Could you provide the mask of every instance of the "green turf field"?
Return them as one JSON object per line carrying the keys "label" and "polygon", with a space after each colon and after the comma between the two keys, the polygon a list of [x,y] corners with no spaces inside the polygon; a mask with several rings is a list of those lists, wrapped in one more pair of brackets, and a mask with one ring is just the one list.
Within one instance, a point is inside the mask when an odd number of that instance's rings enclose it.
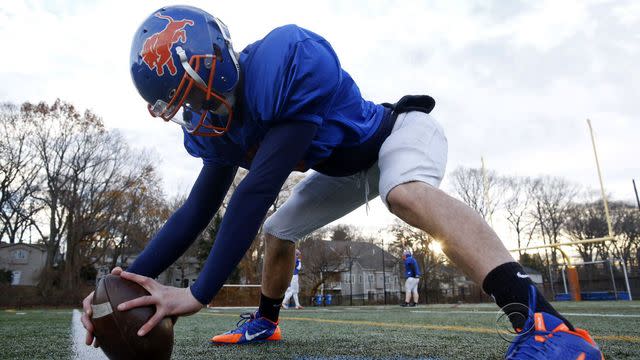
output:
{"label": "green turf field", "polygon": [[[508,344],[496,334],[495,325],[496,313],[493,304],[475,305],[431,305],[414,308],[386,307],[350,307],[310,308],[303,310],[282,310],[281,321],[285,342],[239,346],[212,346],[207,342],[211,336],[234,327],[241,309],[206,309],[193,316],[180,319],[176,326],[176,340],[173,359],[317,359],[321,358],[342,359],[420,358],[453,359],[502,359]],[[80,358],[74,350],[72,324],[72,310],[22,310],[18,311],[0,311],[0,359],[51,359]],[[640,359],[640,302],[584,302],[580,303],[559,303],[555,305],[576,325],[588,329],[604,351],[607,359]]]}

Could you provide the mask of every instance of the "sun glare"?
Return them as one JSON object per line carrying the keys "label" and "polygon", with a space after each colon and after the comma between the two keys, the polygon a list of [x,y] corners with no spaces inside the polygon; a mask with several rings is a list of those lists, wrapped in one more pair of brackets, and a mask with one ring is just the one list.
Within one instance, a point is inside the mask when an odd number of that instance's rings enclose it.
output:
{"label": "sun glare", "polygon": [[430,243],[429,248],[436,253],[441,254],[443,254],[443,252],[441,244],[439,241],[434,241]]}

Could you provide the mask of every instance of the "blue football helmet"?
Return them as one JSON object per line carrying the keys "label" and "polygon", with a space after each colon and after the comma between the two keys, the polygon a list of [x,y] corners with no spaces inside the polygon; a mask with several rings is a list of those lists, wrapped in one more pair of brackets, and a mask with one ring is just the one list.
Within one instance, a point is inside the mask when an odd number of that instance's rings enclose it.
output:
{"label": "blue football helmet", "polygon": [[[142,23],[136,32],[132,44],[130,58],[130,70],[133,81],[141,96],[147,101],[149,111],[152,116],[175,122],[184,127],[191,134],[205,136],[221,136],[229,129],[233,113],[232,109],[234,101],[233,94],[239,80],[239,64],[233,49],[229,31],[222,21],[200,9],[188,6],[171,6],[158,9]],[[183,114],[177,114],[184,108]]]}

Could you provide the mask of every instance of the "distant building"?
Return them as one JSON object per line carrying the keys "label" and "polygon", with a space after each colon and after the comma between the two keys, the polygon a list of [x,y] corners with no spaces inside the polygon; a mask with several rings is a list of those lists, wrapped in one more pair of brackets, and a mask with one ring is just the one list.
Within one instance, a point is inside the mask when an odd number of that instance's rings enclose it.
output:
{"label": "distant building", "polygon": [[37,245],[21,243],[12,244],[2,243],[0,246],[0,269],[9,270],[12,274],[11,285],[20,286],[36,286],[39,281],[40,275],[46,264],[47,254],[45,245]]}
{"label": "distant building", "polygon": [[539,271],[529,267],[523,266],[523,268],[530,278],[535,284],[540,284],[540,286],[543,282],[543,278],[542,275]]}
{"label": "distant building", "polygon": [[[160,283],[164,285],[186,288],[192,285],[196,280],[199,274],[199,264],[197,259],[192,256],[183,256],[170,266],[155,279]],[[97,272],[96,279],[96,283],[103,277],[109,274],[111,270],[112,256],[107,256],[103,262],[99,262],[95,264]],[[126,269],[129,266],[134,262],[138,255],[128,255],[122,260],[122,255],[116,262],[117,265]]]}
{"label": "distant building", "polygon": [[[307,248],[319,249],[323,248],[333,255],[331,262],[322,273],[326,280],[322,288],[322,292],[342,296],[343,298],[352,296],[353,300],[370,299],[384,300],[384,290],[389,294],[398,296],[401,290],[399,277],[401,265],[399,259],[384,250],[384,270],[382,265],[383,259],[383,249],[375,244],[364,242],[340,241],[308,240],[313,245],[305,244]],[[305,260],[314,255],[303,251],[303,272],[309,271],[308,266],[305,270]]]}

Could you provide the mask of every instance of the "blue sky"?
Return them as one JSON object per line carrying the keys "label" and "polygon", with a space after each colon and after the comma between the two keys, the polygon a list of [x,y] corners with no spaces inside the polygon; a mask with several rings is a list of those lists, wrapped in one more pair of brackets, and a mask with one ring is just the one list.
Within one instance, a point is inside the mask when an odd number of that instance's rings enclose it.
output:
{"label": "blue sky", "polygon": [[[638,136],[640,132],[640,72],[637,65],[640,54],[640,3],[632,1],[495,1],[269,1],[188,2],[220,17],[228,25],[238,51],[280,24],[296,23],[324,36],[332,43],[344,67],[359,84],[365,97],[376,102],[393,101],[407,93],[429,93],[438,100],[433,115],[443,124],[450,143],[448,172],[460,166],[479,167],[483,155],[488,167],[504,175],[555,175],[595,189],[599,187],[585,118],[591,118],[596,133],[605,184],[614,199],[633,200],[632,178],[640,179]],[[145,17],[168,2],[148,1],[11,1],[0,8],[0,37],[5,38],[0,65],[0,101],[50,101],[59,97],[102,115],[108,127],[119,129],[136,147],[153,149],[159,159],[168,194],[187,192],[200,167],[200,161],[189,157],[183,149],[180,130],[148,116],[144,103],[134,89],[128,73],[129,48],[133,32]],[[389,223],[393,219],[377,200],[369,217],[361,209],[342,221],[372,228]],[[443,189],[451,190],[445,178]]]}

